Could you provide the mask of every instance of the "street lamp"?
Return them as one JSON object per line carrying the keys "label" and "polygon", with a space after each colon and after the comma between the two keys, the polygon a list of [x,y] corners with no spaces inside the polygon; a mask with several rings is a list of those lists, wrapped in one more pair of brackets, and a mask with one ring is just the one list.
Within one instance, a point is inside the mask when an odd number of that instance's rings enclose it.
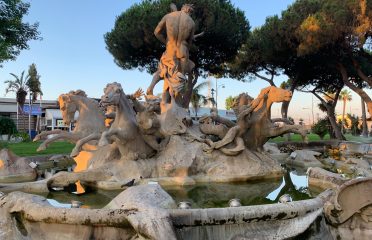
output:
{"label": "street lamp", "polygon": [[[213,99],[214,99],[214,94],[215,90],[213,87],[211,90],[211,94],[212,96],[210,100]],[[213,100],[212,105],[213,108],[215,104],[215,103]]]}
{"label": "street lamp", "polygon": [[[311,123],[310,116],[310,112],[308,115],[309,125]],[[306,108],[301,108],[304,110],[312,110],[310,108],[304,107]],[[311,125],[315,124],[314,123],[314,118],[313,121]]]}
{"label": "street lamp", "polygon": [[[216,103],[215,101],[216,109],[217,113],[216,113],[218,116],[218,88],[225,88],[225,85],[223,83],[219,84],[218,85],[217,77],[216,80],[216,85],[215,89],[216,97]],[[213,95],[213,90],[212,93]]]}

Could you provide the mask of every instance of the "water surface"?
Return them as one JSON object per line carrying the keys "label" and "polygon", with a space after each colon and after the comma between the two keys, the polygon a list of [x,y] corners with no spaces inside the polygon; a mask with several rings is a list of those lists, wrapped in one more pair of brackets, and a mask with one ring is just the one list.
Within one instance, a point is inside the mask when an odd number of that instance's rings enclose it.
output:
{"label": "water surface", "polygon": [[[243,206],[277,203],[280,196],[284,194],[289,194],[294,201],[303,200],[313,198],[308,188],[308,182],[305,173],[295,169],[291,169],[286,172],[282,179],[273,180],[241,182],[237,183],[206,183],[189,186],[171,186],[163,187],[175,200],[177,203],[181,201],[187,201],[191,202],[193,208],[212,208],[227,207],[230,199],[236,198],[240,199]],[[82,207],[89,208],[101,208],[106,205],[121,192],[121,190],[109,191],[97,190],[99,191],[87,191],[86,193],[79,195],[65,191],[61,191],[51,192],[45,196],[52,205],[58,207],[70,207],[72,199],[83,203]]]}

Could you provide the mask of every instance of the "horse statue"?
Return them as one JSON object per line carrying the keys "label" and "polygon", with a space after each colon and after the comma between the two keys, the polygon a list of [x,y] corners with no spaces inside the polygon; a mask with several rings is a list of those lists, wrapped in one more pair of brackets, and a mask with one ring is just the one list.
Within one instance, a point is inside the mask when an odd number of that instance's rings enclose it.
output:
{"label": "horse statue", "polygon": [[[216,142],[209,141],[208,143],[210,147],[208,150],[218,149],[227,155],[237,155],[246,148],[255,151],[263,151],[263,146],[269,139],[288,133],[297,133],[302,136],[303,140],[307,140],[306,131],[301,125],[292,125],[276,126],[271,118],[271,107],[273,103],[279,103],[285,101],[290,101],[292,95],[290,91],[271,86],[261,90],[261,91],[257,98],[253,100],[246,97],[245,100],[241,101],[237,100],[237,102],[242,102],[245,104],[239,104],[235,109],[237,116],[237,124],[229,129],[221,140]],[[209,126],[201,125],[200,130],[206,134],[213,134],[212,130],[216,129],[216,135],[221,137],[221,129],[207,127]],[[280,120],[276,119],[275,122],[281,121],[285,122],[285,119]],[[225,119],[219,123],[228,123]],[[232,147],[228,147],[231,145],[235,145]],[[230,127],[231,122],[228,122]]]}
{"label": "horse statue", "polygon": [[98,102],[92,99],[88,98],[85,92],[81,90],[73,91],[66,94],[61,94],[58,99],[59,106],[62,113],[62,117],[65,124],[68,125],[74,121],[75,112],[79,112],[79,116],[76,122],[75,128],[72,132],[68,132],[58,129],[49,131],[45,131],[39,134],[35,137],[33,141],[37,141],[42,139],[49,135],[53,134],[54,136],[46,140],[38,147],[37,151],[41,151],[46,149],[50,143],[61,139],[65,139],[73,143],[77,143],[81,139],[93,133],[101,133],[106,130],[105,123],[105,117],[103,112],[100,108]]}
{"label": "horse statue", "polygon": [[110,128],[102,133],[96,132],[78,141],[70,156],[74,156],[80,151],[82,146],[86,143],[93,140],[99,140],[98,146],[105,146],[115,142],[120,152],[121,156],[127,160],[136,160],[140,158],[146,158],[154,154],[154,150],[146,142],[140,132],[135,113],[133,104],[129,101],[128,97],[124,92],[120,84],[115,82],[107,85],[104,90],[104,94],[101,99],[101,105],[106,106],[112,105],[116,107],[116,112],[114,121],[111,124]]}

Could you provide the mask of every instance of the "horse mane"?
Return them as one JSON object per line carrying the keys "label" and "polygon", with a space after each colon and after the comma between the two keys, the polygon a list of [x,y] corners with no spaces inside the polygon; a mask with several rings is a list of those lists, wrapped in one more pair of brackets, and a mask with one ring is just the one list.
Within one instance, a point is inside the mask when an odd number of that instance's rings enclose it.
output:
{"label": "horse mane", "polygon": [[80,98],[81,100],[85,99],[84,100],[87,104],[91,104],[95,106],[99,109],[100,109],[99,104],[95,99],[89,98],[85,91],[80,89],[76,89],[78,90],[73,90],[67,93],[68,94],[63,94],[61,95],[66,95],[71,97],[75,96]]}
{"label": "horse mane", "polygon": [[243,98],[243,97],[251,100],[251,101],[255,98],[251,97],[248,93],[242,93],[238,95],[235,100],[236,100],[237,103],[239,103],[241,98]]}
{"label": "horse mane", "polygon": [[120,83],[116,82],[111,82],[113,83],[108,83],[105,88],[104,90],[106,90],[108,87],[113,85],[120,89],[120,90],[125,94],[122,87]]}
{"label": "horse mane", "polygon": [[[131,122],[137,125],[136,116],[135,109],[134,111],[133,104],[130,99],[129,100],[123,89],[120,83],[116,82],[112,82],[114,83],[108,83],[105,88],[104,91],[106,95],[106,91],[111,90],[109,91],[115,90],[115,91],[119,90],[120,91],[122,96],[120,96],[119,106],[115,109],[117,109],[116,114],[120,114],[124,116],[125,118],[130,119]],[[119,119],[120,118],[115,118],[114,122],[115,121],[122,121],[117,119]],[[120,106],[121,104],[125,105],[121,107]],[[123,113],[119,113],[122,111],[124,111]]]}
{"label": "horse mane", "polygon": [[73,90],[68,93],[68,94],[73,95],[87,97],[87,94],[85,93],[86,92],[80,89],[74,91]]}
{"label": "horse mane", "polygon": [[264,96],[264,95],[268,94],[271,90],[272,86],[268,86],[270,87],[267,87],[261,90],[259,95],[257,96],[257,100],[259,98],[263,98]]}
{"label": "horse mane", "polygon": [[252,101],[250,105],[255,109],[260,106],[261,101],[263,105],[266,103],[269,96],[269,94],[273,86],[269,86],[261,90],[259,95]]}
{"label": "horse mane", "polygon": [[242,98],[246,98],[250,100],[251,103],[254,100],[248,93],[244,92],[245,93],[241,93],[236,97],[234,97],[233,101],[232,108],[235,114],[238,115],[241,109],[239,109],[243,106],[240,106],[240,101]]}

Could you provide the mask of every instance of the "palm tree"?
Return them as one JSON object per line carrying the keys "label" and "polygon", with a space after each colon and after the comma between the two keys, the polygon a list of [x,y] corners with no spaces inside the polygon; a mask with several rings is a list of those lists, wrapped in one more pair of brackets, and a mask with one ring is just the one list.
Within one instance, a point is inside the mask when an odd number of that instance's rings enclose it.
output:
{"label": "palm tree", "polygon": [[[339,100],[342,100],[343,102],[343,109],[342,120],[342,124],[345,125],[345,115],[346,105],[347,101],[351,101],[352,99],[351,91],[350,91],[346,89],[345,89],[341,91],[339,96]],[[341,129],[344,131],[344,128]]]}
{"label": "palm tree", "polygon": [[27,85],[28,80],[27,78],[29,77],[24,78],[24,70],[19,77],[13,73],[9,73],[16,79],[14,80],[6,80],[4,83],[8,85],[5,90],[5,94],[9,93],[10,92],[15,92],[16,94],[16,100],[19,105],[20,108],[23,108],[24,104],[25,103],[28,90],[29,89]]}
{"label": "palm tree", "polygon": [[37,71],[36,66],[33,62],[29,67],[26,86],[27,85],[29,89],[29,112],[28,123],[29,135],[31,139],[31,121],[32,107],[32,103],[34,103],[37,99],[38,95],[42,95],[40,79],[40,76]]}
{"label": "palm tree", "polygon": [[23,113],[23,107],[25,103],[28,90],[29,89],[27,84],[28,80],[28,77],[24,78],[24,70],[19,77],[15,73],[10,73],[10,75],[14,77],[14,80],[7,80],[3,83],[7,84],[7,86],[5,90],[5,94],[9,93],[10,92],[15,92],[16,94],[16,99],[18,107],[17,112],[17,129],[18,127],[18,116],[19,112]]}
{"label": "palm tree", "polygon": [[25,84],[28,86],[30,93],[30,99],[32,96],[32,102],[35,102],[37,99],[38,95],[42,95],[40,79],[40,75],[38,75],[36,67],[36,66],[34,63],[29,66],[28,75],[27,79],[28,79],[27,83]]}
{"label": "palm tree", "polygon": [[208,82],[206,81],[197,85],[193,88],[191,97],[190,102],[195,111],[195,115],[197,118],[197,114],[199,109],[202,105],[206,105],[209,101],[214,102],[214,99],[210,99],[200,93],[202,89],[203,89],[208,86]]}

